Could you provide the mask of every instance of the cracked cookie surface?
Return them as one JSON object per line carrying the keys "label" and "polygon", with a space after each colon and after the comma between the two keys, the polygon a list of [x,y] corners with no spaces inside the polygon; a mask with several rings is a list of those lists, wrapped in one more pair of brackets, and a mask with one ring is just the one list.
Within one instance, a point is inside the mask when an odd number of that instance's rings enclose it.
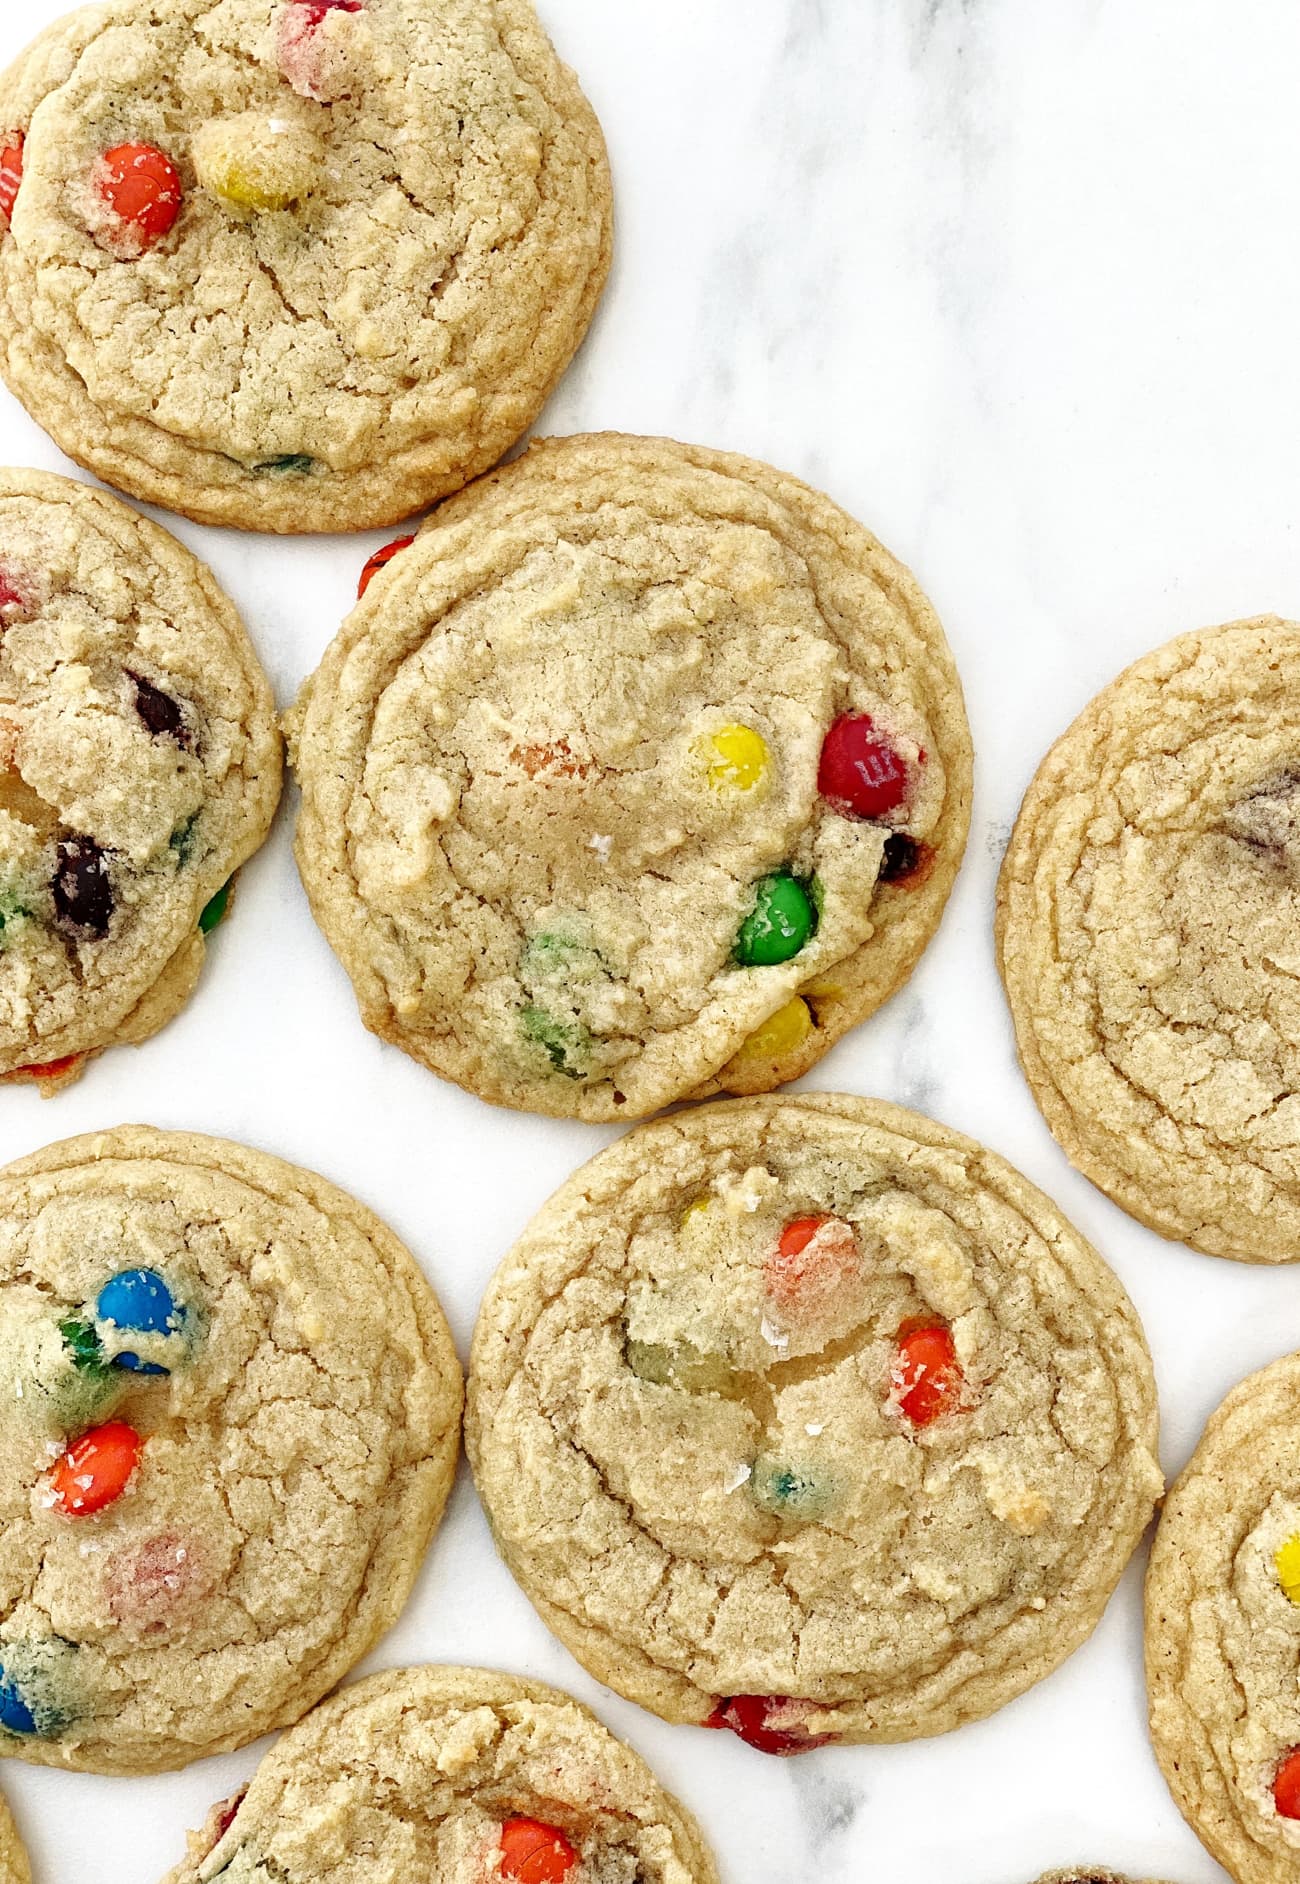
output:
{"label": "cracked cookie surface", "polygon": [[1052,749],[1029,788],[1004,863],[999,888],[998,942],[1022,1066],[1049,1126],[1072,1162],[1122,1207],[1154,1230],[1211,1254],[1267,1263],[1300,1257],[1300,626],[1262,617],[1183,636],[1145,657],[1102,691]]}
{"label": "cracked cookie surface", "polygon": [[360,529],[406,516],[483,472],[530,426],[583,336],[609,269],[612,192],[602,135],[572,73],[558,61],[528,0],[114,0],[72,14],[46,31],[0,81],[0,316],[0,363],[11,388],[66,452],[118,487],[206,522],[281,532]]}
{"label": "cracked cookie surface", "polygon": [[1280,1884],[1296,1876],[1300,1853],[1300,1356],[1289,1355],[1239,1383],[1214,1413],[1189,1464],[1171,1491],[1154,1541],[1146,1588],[1146,1662],[1152,1743],[1176,1802],[1200,1839],[1240,1884]]}
{"label": "cracked cookie surface", "polygon": [[499,1884],[503,1878],[539,1884],[717,1884],[716,1869],[695,1821],[658,1783],[643,1761],[569,1695],[501,1673],[454,1667],[417,1667],[374,1676],[327,1701],[280,1741],[258,1768],[245,1795],[215,1810],[205,1831],[191,1838],[189,1859],[170,1874],[165,1884],[382,1884]]}
{"label": "cracked cookie surface", "polygon": [[27,1858],[11,1814],[5,1802],[0,1798],[0,1884],[31,1884],[31,1873]]}
{"label": "cracked cookie surface", "polygon": [[467,1439],[480,1491],[505,1560],[552,1630],[597,1678],[670,1720],[730,1728],[764,1752],[792,1753],[831,1739],[885,1742],[941,1732],[993,1711],[1052,1670],[1090,1634],[1149,1518],[1162,1481],[1155,1461],[1156,1405],[1150,1361],[1135,1313],[1111,1271],[1040,1193],[987,1150],[915,1114],[860,1098],[809,1097],[712,1105],[639,1129],[581,1170],[536,1217],[489,1287],[474,1340]]}
{"label": "cracked cookie surface", "polygon": [[15,1074],[53,1086],[77,1075],[87,1056],[115,1043],[144,1041],[170,1019],[190,996],[202,965],[211,903],[267,834],[281,790],[281,750],[271,690],[236,611],[207,569],[170,535],[113,498],[82,484],[32,471],[0,470],[0,1077]]}
{"label": "cracked cookie surface", "polygon": [[371,1647],[402,1609],[451,1486],[458,1449],[461,1376],[441,1310],[409,1253],[371,1212],[315,1175],[222,1140],[130,1127],[53,1146],[0,1172],[0,1461],[0,1753],[82,1770],[136,1774],[177,1767],[297,1719]]}
{"label": "cracked cookie surface", "polygon": [[315,915],[352,978],[365,1024],[441,1074],[498,1103],[591,1120],[632,1119],[688,1095],[766,1090],[802,1072],[903,982],[936,928],[966,843],[972,761],[961,690],[941,628],[912,578],[858,523],[799,481],[751,461],[667,441],[607,435],[548,441],[437,511],[415,539],[376,571],[289,721],[303,799],[296,849]]}

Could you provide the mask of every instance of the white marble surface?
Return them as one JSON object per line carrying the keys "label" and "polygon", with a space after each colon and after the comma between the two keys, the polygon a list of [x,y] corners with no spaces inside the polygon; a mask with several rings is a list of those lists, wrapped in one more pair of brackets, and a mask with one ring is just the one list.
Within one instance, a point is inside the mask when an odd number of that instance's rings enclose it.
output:
{"label": "white marble surface", "polygon": [[[1143,1314],[1157,1359],[1171,1472],[1228,1384],[1300,1336],[1300,1269],[1256,1273],[1161,1244],[1070,1172],[1016,1072],[989,936],[994,869],[1022,788],[1051,737],[1117,667],[1178,630],[1263,609],[1300,614],[1300,261],[1300,14],[1289,0],[602,0],[543,0],[547,20],[606,121],[620,193],[620,252],[610,292],[584,353],[545,417],[546,429],[658,430],[754,452],[821,482],[914,567],[941,611],[964,673],[980,763],[973,843],[944,931],[907,991],[819,1067],[808,1084],[892,1096],[984,1137],[1058,1198],[1118,1268]],[[1095,1639],[1054,1677],[993,1720],[931,1743],[766,1762],[724,1737],[668,1728],[593,1686],[543,1629],[498,1562],[466,1478],[412,1606],[374,1662],[445,1658],[510,1665],[574,1688],[641,1749],[706,1822],[727,1884],[846,1884],[917,1876],[959,1884],[1022,1884],[1048,1865],[1085,1859],[1192,1884],[1222,1877],[1174,1812],[1144,1739],[1138,1567],[1131,1569]],[[146,1051],[116,1053],[53,1105],[22,1092],[4,1097],[0,1152],[12,1156],[63,1134],[131,1119],[226,1132],[319,1167],[384,1212],[424,1258],[465,1343],[483,1282],[531,1212],[603,1135],[482,1108],[362,1034],[343,978],[311,923],[292,868],[287,816],[255,867],[191,1010]],[[44,1884],[150,1884],[180,1852],[183,1830],[255,1764],[253,1750],[150,1782],[93,1781],[8,1764],[5,1775]],[[286,703],[345,612],[360,564],[378,540],[261,541],[178,525],[239,599]],[[67,469],[57,452],[0,393],[0,460]],[[63,8],[57,0],[0,10],[0,60]]]}

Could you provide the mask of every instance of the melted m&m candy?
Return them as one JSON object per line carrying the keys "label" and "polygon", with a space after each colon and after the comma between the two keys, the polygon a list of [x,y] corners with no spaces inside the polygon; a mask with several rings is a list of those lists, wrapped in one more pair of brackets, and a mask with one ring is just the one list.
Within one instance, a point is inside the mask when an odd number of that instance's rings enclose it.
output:
{"label": "melted m&m candy", "polygon": [[814,1522],[826,1515],[831,1503],[831,1490],[824,1477],[809,1467],[760,1458],[755,1462],[749,1482],[751,1494],[759,1508],[768,1514],[788,1522]]}
{"label": "melted m&m candy", "polygon": [[405,549],[411,546],[415,540],[414,535],[405,535],[387,544],[369,558],[364,567],[359,581],[357,593],[359,599],[365,595],[371,583],[384,567]]}
{"label": "melted m&m candy", "polygon": [[24,156],[25,136],[20,130],[9,134],[0,148],[0,217],[5,225],[9,225],[22,181]]}
{"label": "melted m&m candy", "polygon": [[806,1722],[812,1710],[808,1703],[777,1696],[736,1696],[720,1700],[714,1712],[704,1724],[710,1728],[728,1729],[757,1751],[778,1756],[789,1756],[832,1744],[835,1735],[816,1736],[807,1731]]}
{"label": "melted m&m candy", "polygon": [[818,921],[816,907],[807,887],[790,872],[779,872],[762,879],[757,886],[754,908],[742,925],[736,942],[736,960],[744,967],[779,965],[791,959],[803,949],[816,931]]}
{"label": "melted m&m candy", "polygon": [[[153,1269],[139,1268],[121,1272],[109,1280],[100,1291],[95,1308],[96,1320],[107,1327],[126,1333],[165,1336],[180,1332],[185,1319],[185,1309],[179,1305],[164,1278]],[[142,1374],[166,1374],[169,1370],[162,1365],[145,1361],[134,1351],[124,1350],[112,1356],[114,1365]]]}
{"label": "melted m&m candy", "polygon": [[883,819],[903,805],[910,792],[909,764],[892,743],[878,732],[869,714],[848,714],[836,720],[825,737],[819,765],[818,788],[823,797],[841,814],[865,820]]}
{"label": "melted m&m candy", "polygon": [[815,1215],[798,1218],[787,1224],[766,1263],[765,1282],[767,1293],[779,1306],[788,1310],[831,1297],[861,1270],[861,1254],[853,1226],[834,1216]]}
{"label": "melted m&m candy", "polygon": [[770,752],[766,741],[756,729],[739,723],[723,726],[705,741],[709,785],[716,791],[751,792],[762,783],[770,768]]}
{"label": "melted m&m candy", "polygon": [[1300,1532],[1285,1540],[1275,1553],[1274,1564],[1280,1590],[1292,1604],[1300,1606]]}
{"label": "melted m&m candy", "polygon": [[127,1489],[139,1465],[143,1442],[137,1432],[124,1422],[114,1421],[88,1432],[71,1445],[53,1469],[49,1478],[57,1507],[69,1517],[93,1516],[115,1502]]}
{"label": "melted m&m candy", "polygon": [[183,188],[178,170],[166,152],[147,144],[128,142],[106,151],[97,165],[96,184],[100,195],[118,224],[124,253],[139,255],[160,240],[174,227],[183,203]]}
{"label": "melted m&m candy", "polygon": [[555,1827],[530,1818],[512,1818],[502,1825],[499,1842],[501,1874],[524,1884],[562,1884],[579,1861],[577,1853],[563,1833]]}
{"label": "melted m&m candy", "polygon": [[939,1323],[915,1322],[901,1328],[891,1376],[892,1397],[906,1418],[916,1427],[923,1427],[960,1407],[964,1385],[964,1376],[950,1330]]}
{"label": "melted m&m candy", "polygon": [[17,1681],[5,1669],[0,1662],[0,1730],[20,1736],[34,1736],[38,1731],[37,1720]]}
{"label": "melted m&m candy", "polygon": [[1272,1791],[1275,1807],[1281,1817],[1291,1820],[1300,1820],[1300,1746],[1290,1750],[1279,1763],[1273,1779]]}

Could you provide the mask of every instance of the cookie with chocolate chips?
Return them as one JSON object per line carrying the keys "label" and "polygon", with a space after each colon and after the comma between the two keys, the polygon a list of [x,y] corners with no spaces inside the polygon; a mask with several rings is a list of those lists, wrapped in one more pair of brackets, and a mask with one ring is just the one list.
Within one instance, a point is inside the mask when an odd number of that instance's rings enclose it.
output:
{"label": "cookie with chocolate chips", "polygon": [[77,1076],[88,1057],[114,1044],[143,1042],[175,1015],[192,992],[204,959],[205,937],[226,909],[227,884],[268,833],[281,787],[281,750],[271,690],[238,615],[207,569],[169,534],[108,495],[79,483],[29,471],[0,471],[0,1077],[38,1081],[46,1091]]}
{"label": "cookie with chocolate chips", "polygon": [[1269,617],[1243,621],[1177,638],[1127,670],[1092,702],[1050,752],[1026,794],[998,886],[998,947],[1022,1065],[1047,1122],[1071,1161],[1122,1207],[1157,1232],[1209,1253],[1262,1263],[1300,1260],[1300,626]]}
{"label": "cookie with chocolate chips", "polygon": [[0,1696],[0,1754],[82,1771],[139,1775],[181,1766],[297,1720],[369,1650],[402,1610],[451,1487],[459,1446],[461,1373],[438,1302],[409,1252],[369,1210],[321,1178],[264,1154],[215,1139],[129,1127],[55,1145],[0,1172]]}
{"label": "cookie with chocolate chips", "polygon": [[971,752],[959,681],[939,621],[913,579],[863,527],[799,480],[749,460],[667,441],[609,435],[548,441],[439,509],[414,540],[367,570],[365,591],[290,718],[303,797],[296,852],[315,914],[351,976],[366,1025],[444,1076],[497,1103],[586,1120],[632,1119],[688,1096],[766,1091],[804,1071],[905,981],[937,927],[962,855],[970,818]]}
{"label": "cookie with chocolate chips", "polygon": [[495,1671],[449,1667],[420,1667],[382,1673],[345,1690],[316,1709],[266,1755],[246,1792],[217,1807],[166,1884],[250,1884],[265,1878],[312,1880],[345,1873],[351,1884],[413,1884],[414,1879],[505,1879],[527,1884],[717,1884],[717,1870],[697,1824],[636,1755],[569,1695]]}
{"label": "cookie with chocolate chips", "polygon": [[588,1164],[536,1216],[487,1289],[473,1346],[467,1440],[480,1491],[503,1557],[547,1624],[594,1676],[669,1721],[730,1730],[764,1753],[796,1753],[834,1741],[893,1741],[940,1733],[990,1713],[1048,1674],[1091,1634],[1159,1496],[1154,1378],[1139,1322],[1115,1276],[1045,1197],[992,1153],[919,1115],[865,1099],[821,1096],[711,1104],[641,1128]]}
{"label": "cookie with chocolate chips", "polygon": [[407,516],[489,468],[530,426],[584,335],[609,270],[612,190],[601,130],[572,73],[558,60],[528,0],[107,0],[52,25],[0,80],[0,367],[11,388],[63,449],[109,483],[202,521],[279,532],[361,529]]}

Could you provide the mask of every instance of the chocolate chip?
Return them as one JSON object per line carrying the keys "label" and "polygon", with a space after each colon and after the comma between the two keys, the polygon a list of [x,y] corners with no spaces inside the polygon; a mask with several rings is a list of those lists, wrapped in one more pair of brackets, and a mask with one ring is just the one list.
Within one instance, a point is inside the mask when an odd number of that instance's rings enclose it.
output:
{"label": "chocolate chip", "polygon": [[97,938],[106,935],[114,910],[114,898],[105,854],[92,838],[80,836],[61,841],[58,848],[58,865],[51,885],[57,917]]}
{"label": "chocolate chip", "polygon": [[917,841],[904,833],[894,832],[886,838],[878,880],[887,883],[897,882],[912,874],[919,866],[921,859],[921,848]]}
{"label": "chocolate chip", "polygon": [[138,673],[128,670],[128,677],[134,685],[136,710],[147,729],[154,737],[172,737],[184,749],[188,750],[192,742],[185,724],[181,708],[175,700]]}

